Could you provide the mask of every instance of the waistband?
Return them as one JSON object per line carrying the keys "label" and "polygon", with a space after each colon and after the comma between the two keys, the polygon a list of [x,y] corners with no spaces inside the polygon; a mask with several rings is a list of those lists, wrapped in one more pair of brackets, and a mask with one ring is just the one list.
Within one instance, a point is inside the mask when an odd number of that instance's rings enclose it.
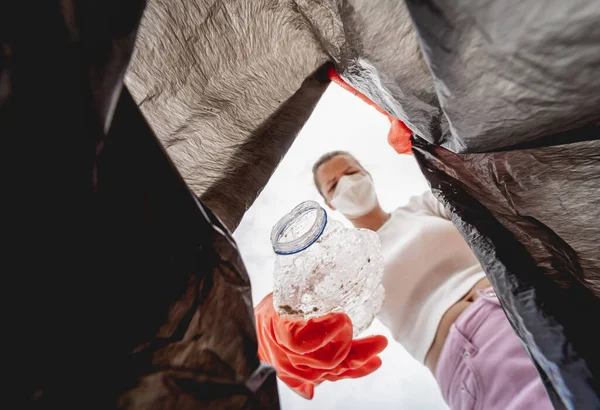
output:
{"label": "waistband", "polygon": [[[460,360],[459,356],[464,355],[469,356],[477,353],[477,349],[465,338],[475,333],[488,317],[491,312],[501,306],[494,290],[491,286],[490,287],[477,291],[478,298],[473,301],[460,315],[453,324],[440,354],[436,371],[434,375],[440,387],[445,400],[447,400],[449,384],[447,385],[448,381],[442,377],[443,373],[449,368],[454,368]],[[444,380],[447,384],[443,385]]]}
{"label": "waistband", "polygon": [[465,309],[454,322],[456,326],[468,333],[474,332],[483,322],[487,316],[483,310],[487,311],[501,305],[492,286],[484,289],[477,291],[478,298],[473,301],[470,306]]}

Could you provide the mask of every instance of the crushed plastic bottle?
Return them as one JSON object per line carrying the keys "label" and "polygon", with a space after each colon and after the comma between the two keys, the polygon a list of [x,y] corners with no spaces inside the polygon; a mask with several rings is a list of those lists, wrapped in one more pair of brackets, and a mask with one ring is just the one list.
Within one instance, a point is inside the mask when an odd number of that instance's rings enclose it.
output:
{"label": "crushed plastic bottle", "polygon": [[352,319],[354,335],[357,336],[367,328],[381,309],[385,293],[382,283],[383,269],[383,261],[380,242],[376,232],[364,229],[348,229],[340,222],[328,219],[326,211],[315,201],[305,201],[295,208],[274,226],[271,235],[271,241],[276,255],[274,274],[274,289],[273,294],[274,306],[279,315],[305,320],[332,312],[345,312]]}

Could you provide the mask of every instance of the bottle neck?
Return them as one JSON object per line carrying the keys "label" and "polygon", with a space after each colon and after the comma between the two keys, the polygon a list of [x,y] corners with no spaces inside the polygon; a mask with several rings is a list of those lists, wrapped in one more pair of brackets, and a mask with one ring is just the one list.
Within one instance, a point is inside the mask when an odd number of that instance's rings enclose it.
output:
{"label": "bottle neck", "polygon": [[289,213],[279,220],[272,229],[271,236],[271,242],[275,253],[279,255],[289,255],[298,253],[308,248],[320,238],[324,231],[327,224],[327,213],[316,201],[305,201],[296,207]]}

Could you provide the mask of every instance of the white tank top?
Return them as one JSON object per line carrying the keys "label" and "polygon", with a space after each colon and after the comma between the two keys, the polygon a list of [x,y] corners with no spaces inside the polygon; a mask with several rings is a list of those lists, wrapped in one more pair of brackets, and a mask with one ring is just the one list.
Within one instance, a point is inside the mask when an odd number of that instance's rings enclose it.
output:
{"label": "white tank top", "polygon": [[395,340],[402,344],[413,357],[423,363],[432,344],[441,318],[448,309],[466,295],[471,288],[485,276],[479,262],[455,226],[449,221],[447,213],[431,192],[427,191],[423,195],[411,198],[408,204],[395,210],[389,219],[377,232],[381,240],[385,266],[383,284],[387,293],[382,310],[378,317],[391,332]]}

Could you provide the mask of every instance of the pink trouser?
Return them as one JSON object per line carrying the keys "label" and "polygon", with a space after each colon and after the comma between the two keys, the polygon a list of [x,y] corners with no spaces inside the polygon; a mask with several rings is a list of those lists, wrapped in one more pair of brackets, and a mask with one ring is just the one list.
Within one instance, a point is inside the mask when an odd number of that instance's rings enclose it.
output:
{"label": "pink trouser", "polygon": [[544,410],[553,408],[537,372],[525,350],[510,325],[492,288],[478,292],[479,296],[458,318],[452,326],[439,358],[435,376],[444,398],[452,410]]}

